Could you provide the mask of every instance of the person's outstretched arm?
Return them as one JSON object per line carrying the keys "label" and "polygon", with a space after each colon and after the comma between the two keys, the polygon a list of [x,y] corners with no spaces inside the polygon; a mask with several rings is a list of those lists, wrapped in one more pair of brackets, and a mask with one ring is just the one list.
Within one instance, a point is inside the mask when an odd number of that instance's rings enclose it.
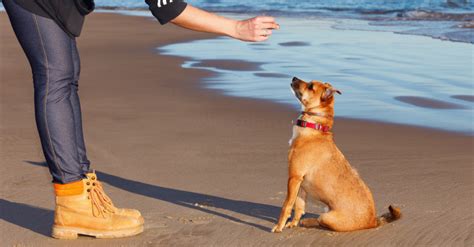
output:
{"label": "person's outstretched arm", "polygon": [[264,16],[260,16],[245,20],[239,21],[223,17],[200,9],[187,4],[181,0],[145,0],[149,6],[151,11],[161,24],[165,24],[170,22],[181,27],[197,31],[206,32],[229,36],[236,39],[254,42],[267,40],[272,33],[272,29],[279,29],[279,25],[275,21],[274,17]]}
{"label": "person's outstretched arm", "polygon": [[188,4],[184,11],[174,19],[171,22],[179,26],[192,30],[226,35],[244,41],[262,41],[267,40],[272,33],[272,29],[278,29],[279,25],[275,21],[274,17],[265,16],[261,16],[242,21],[238,21],[227,18],[199,9]]}

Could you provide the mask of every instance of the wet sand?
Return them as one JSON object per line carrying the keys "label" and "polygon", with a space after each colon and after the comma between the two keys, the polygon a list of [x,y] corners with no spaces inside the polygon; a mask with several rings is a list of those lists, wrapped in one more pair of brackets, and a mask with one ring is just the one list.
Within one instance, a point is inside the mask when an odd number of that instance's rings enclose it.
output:
{"label": "wet sand", "polygon": [[276,73],[272,73],[264,72],[262,73],[255,73],[253,74],[259,77],[268,78],[292,78],[291,76],[284,74]]}
{"label": "wet sand", "polygon": [[195,64],[193,64],[193,67],[202,67],[213,68],[221,70],[240,71],[257,71],[261,70],[260,65],[261,67],[261,63],[258,63],[241,60],[225,60],[215,59],[213,60],[202,60]]}
{"label": "wet sand", "polygon": [[[395,99],[405,103],[420,107],[426,108],[437,109],[468,109],[468,108],[462,105],[460,105],[440,100],[423,97],[415,96],[396,96]],[[456,97],[459,99],[464,99],[464,97]]]}
{"label": "wet sand", "polygon": [[[276,235],[269,232],[277,218],[286,192],[287,170],[286,157],[292,121],[298,113],[286,106],[264,101],[227,97],[201,87],[199,81],[212,73],[179,67],[184,59],[154,54],[154,47],[171,43],[210,37],[169,26],[165,27],[141,17],[127,17],[110,14],[92,14],[88,20],[79,44],[82,62],[80,89],[88,154],[116,205],[141,209],[146,221],[146,231],[138,237],[109,240],[99,240],[83,237],[75,241],[58,241],[49,237],[53,217],[54,199],[49,173],[44,163],[34,122],[31,73],[25,57],[15,39],[5,14],[0,13],[0,132],[1,214],[0,229],[3,246],[273,246],[329,245],[334,246],[469,246],[473,245],[473,139],[468,136],[407,126],[337,118],[335,132],[336,143],[372,190],[379,215],[385,212],[389,203],[402,207],[403,219],[380,228],[350,233],[334,233],[326,230],[295,228]],[[314,214],[322,213],[325,206],[315,203],[306,212]]]}
{"label": "wet sand", "polygon": [[474,96],[472,95],[452,95],[454,96],[450,96],[453,98],[469,102],[474,102]]}
{"label": "wet sand", "polygon": [[296,41],[292,41],[290,42],[285,42],[279,43],[279,45],[284,47],[299,46],[308,46],[311,44],[307,42]]}

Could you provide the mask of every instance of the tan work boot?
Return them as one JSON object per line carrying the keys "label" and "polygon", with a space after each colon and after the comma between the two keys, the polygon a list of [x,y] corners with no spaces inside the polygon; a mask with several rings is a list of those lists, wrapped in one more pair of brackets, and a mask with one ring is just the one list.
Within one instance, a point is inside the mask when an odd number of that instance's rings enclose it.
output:
{"label": "tan work boot", "polygon": [[144,221],[144,220],[141,214],[138,210],[125,208],[118,208],[114,206],[110,198],[108,197],[103,189],[102,185],[98,179],[96,174],[95,171],[93,172],[87,173],[86,176],[88,181],[86,181],[86,186],[89,188],[95,187],[96,190],[100,192],[100,193],[103,197],[108,203],[115,213],[121,215],[133,217],[137,218],[143,225]]}
{"label": "tan work boot", "polygon": [[143,224],[138,218],[117,214],[110,199],[103,194],[101,189],[99,189],[86,178],[80,181],[68,184],[54,184],[56,196],[56,202],[55,217],[52,232],[52,237],[60,239],[75,239],[80,235],[84,235],[93,236],[97,238],[114,238],[132,236],[143,232]]}

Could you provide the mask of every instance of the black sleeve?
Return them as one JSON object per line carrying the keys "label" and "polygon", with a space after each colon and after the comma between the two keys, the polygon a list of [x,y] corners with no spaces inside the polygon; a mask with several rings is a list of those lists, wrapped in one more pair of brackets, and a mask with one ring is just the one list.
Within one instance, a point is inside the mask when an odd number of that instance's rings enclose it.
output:
{"label": "black sleeve", "polygon": [[164,25],[178,16],[183,12],[187,5],[184,1],[180,0],[145,0],[145,2],[149,5],[149,9],[152,13],[158,20],[160,24]]}

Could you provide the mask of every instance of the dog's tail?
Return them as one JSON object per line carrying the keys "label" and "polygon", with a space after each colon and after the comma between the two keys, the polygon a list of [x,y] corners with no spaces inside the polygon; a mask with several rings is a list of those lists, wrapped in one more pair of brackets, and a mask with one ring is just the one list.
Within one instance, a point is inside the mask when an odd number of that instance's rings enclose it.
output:
{"label": "dog's tail", "polygon": [[400,208],[390,205],[388,208],[389,212],[384,214],[377,219],[378,221],[378,226],[380,226],[394,221],[400,219],[402,215],[401,212]]}

